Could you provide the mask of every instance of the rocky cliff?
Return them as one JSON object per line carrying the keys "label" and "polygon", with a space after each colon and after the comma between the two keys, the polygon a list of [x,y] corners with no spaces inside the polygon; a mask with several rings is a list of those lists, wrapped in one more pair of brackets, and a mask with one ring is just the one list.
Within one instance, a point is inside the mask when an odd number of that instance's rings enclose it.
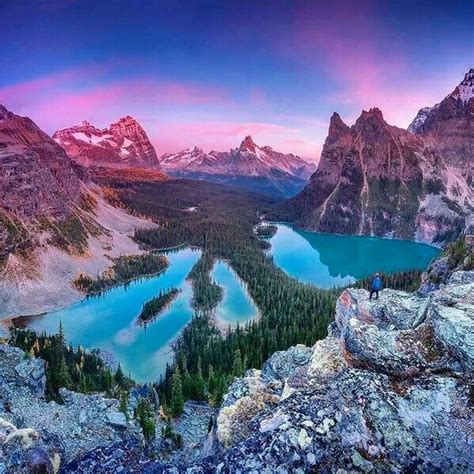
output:
{"label": "rocky cliff", "polygon": [[474,151],[474,68],[471,68],[459,85],[439,103],[433,106],[421,109],[409,129],[412,132],[420,135],[444,157],[447,162],[459,168],[471,183],[474,175],[474,165],[473,161]]}
{"label": "rocky cliff", "polygon": [[71,216],[74,208],[79,206],[81,197],[80,181],[73,164],[68,158],[62,148],[43,132],[29,118],[16,115],[0,104],[0,250],[0,257],[15,246],[28,240],[28,230],[21,224],[42,218],[62,221]]}
{"label": "rocky cliff", "polygon": [[283,205],[279,217],[289,219],[306,228],[324,232],[395,237],[430,242],[440,242],[453,238],[462,231],[473,227],[474,191],[472,185],[472,142],[474,135],[471,124],[474,101],[462,87],[472,90],[472,85],[462,86],[466,79],[455,91],[436,107],[422,110],[410,128],[411,132],[387,124],[380,110],[375,108],[363,112],[352,127],[347,126],[336,112],[332,117],[318,168],[303,191]]}
{"label": "rocky cliff", "polygon": [[311,348],[296,346],[287,351],[275,353],[260,370],[251,370],[232,384],[217,418],[217,437],[225,447],[220,455],[203,461],[202,472],[217,470],[221,472],[411,472],[470,472],[474,467],[470,439],[472,435],[472,378],[474,366],[474,271],[457,271],[433,292],[411,294],[385,289],[379,301],[369,302],[367,290],[345,290],[338,299],[334,323],[329,328],[329,336]]}
{"label": "rocky cliff", "polygon": [[141,125],[132,116],[126,116],[113,123],[108,127],[101,129],[96,128],[87,121],[83,121],[81,125],[71,127],[56,131],[52,138],[63,147],[72,159],[85,166],[138,167],[161,169],[161,166],[153,146]]}
{"label": "rocky cliff", "polygon": [[[40,473],[51,474],[80,455],[103,446],[119,445],[124,446],[133,445],[138,452],[143,449],[143,438],[140,430],[134,422],[128,422],[124,414],[119,411],[119,402],[114,399],[109,399],[100,394],[94,395],[82,395],[61,388],[61,394],[64,400],[63,404],[45,401],[45,389],[46,379],[43,360],[27,357],[21,350],[0,343],[0,472],[13,473]],[[125,455],[125,450],[117,450],[113,451],[115,456]]]}

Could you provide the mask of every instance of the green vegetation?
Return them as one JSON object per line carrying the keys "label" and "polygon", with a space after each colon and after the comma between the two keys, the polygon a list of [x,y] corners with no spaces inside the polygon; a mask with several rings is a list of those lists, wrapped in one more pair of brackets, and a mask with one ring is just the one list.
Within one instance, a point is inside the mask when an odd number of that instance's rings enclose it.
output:
{"label": "green vegetation", "polygon": [[[380,274],[383,284],[383,288],[389,288],[408,292],[412,292],[417,290],[421,284],[421,279],[422,271],[418,270],[413,270],[407,271],[387,274],[381,272]],[[357,281],[354,286],[358,288],[362,288],[370,290],[373,276],[371,276]]]}
{"label": "green vegetation", "polygon": [[44,333],[38,336],[33,330],[12,329],[9,343],[21,349],[32,356],[39,357],[46,362],[46,396],[48,400],[62,401],[58,389],[64,388],[83,393],[91,393],[99,391],[105,391],[111,393],[115,391],[128,390],[134,382],[124,376],[119,365],[116,374],[112,374],[110,370],[95,351],[87,352],[80,347],[74,349],[66,344],[62,324],[60,324],[58,334],[54,335],[48,335]]}
{"label": "green vegetation", "polygon": [[181,292],[177,288],[172,288],[163,292],[161,289],[159,295],[146,302],[143,306],[142,310],[139,316],[139,322],[146,322],[151,320],[157,316],[165,307],[169,305],[174,298]]}
{"label": "green vegetation", "polygon": [[470,270],[474,269],[474,255],[473,250],[469,243],[467,242],[464,236],[449,244],[443,252],[443,256],[447,258],[448,265],[450,270],[454,270],[460,268],[464,270]]}
{"label": "green vegetation", "polygon": [[89,275],[81,273],[74,281],[75,286],[80,290],[88,294],[97,293],[108,289],[119,284],[125,283],[135,278],[156,274],[164,270],[168,267],[169,263],[165,256],[148,253],[147,254],[130,256],[122,256],[113,259],[113,266],[102,274],[94,278]]}
{"label": "green vegetation", "polygon": [[212,311],[222,299],[223,291],[221,287],[211,280],[210,273],[214,265],[215,261],[211,254],[205,250],[198,262],[194,265],[189,274],[193,289],[193,298],[191,303],[193,308],[198,311]]}
{"label": "green vegetation", "polygon": [[276,233],[278,229],[279,228],[275,225],[271,224],[267,224],[263,225],[260,225],[256,227],[256,232],[259,237],[264,238],[269,238],[273,237]]}
{"label": "green vegetation", "polygon": [[150,402],[146,399],[141,399],[138,403],[137,407],[135,411],[135,417],[142,430],[145,440],[148,442],[152,441],[155,437],[156,433],[156,429],[155,416],[153,409]]}
{"label": "green vegetation", "polygon": [[84,222],[75,215],[72,215],[61,221],[52,221],[46,218],[40,218],[40,229],[50,234],[48,241],[49,244],[68,252],[76,251],[83,254],[86,251],[88,243],[88,230]]}
{"label": "green vegetation", "polygon": [[[184,242],[203,249],[203,258],[196,265],[190,274],[196,288],[195,307],[201,311],[185,329],[176,345],[176,360],[168,369],[159,388],[161,399],[174,417],[180,414],[185,399],[208,399],[214,403],[218,403],[232,378],[250,367],[259,367],[274,351],[286,349],[297,343],[311,344],[326,336],[327,326],[333,316],[337,292],[323,290],[298,282],[276,267],[271,257],[262,252],[262,245],[253,228],[259,223],[259,213],[264,213],[275,201],[268,197],[249,194],[215,185],[177,181],[169,181],[155,185],[142,185],[126,190],[117,189],[128,206],[140,213],[162,221],[161,229],[135,231],[135,239],[140,243],[155,249],[175,246]],[[212,283],[209,274],[214,259],[225,259],[247,285],[251,296],[261,311],[262,318],[243,327],[238,327],[222,335],[213,325],[212,319],[207,310],[216,306],[221,292]],[[162,202],[176,202],[177,210],[163,209]],[[190,206],[198,206],[200,212],[192,213],[179,211]]]}

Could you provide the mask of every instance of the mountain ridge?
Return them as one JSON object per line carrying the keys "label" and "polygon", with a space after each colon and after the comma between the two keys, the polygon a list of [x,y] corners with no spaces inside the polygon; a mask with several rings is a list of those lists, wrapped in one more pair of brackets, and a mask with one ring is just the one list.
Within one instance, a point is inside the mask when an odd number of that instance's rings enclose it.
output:
{"label": "mountain ridge", "polygon": [[256,144],[250,135],[244,138],[239,147],[234,148],[227,152],[212,151],[206,154],[200,147],[189,148],[175,154],[169,153],[165,154],[160,158],[164,171],[172,175],[181,177],[208,180],[243,187],[255,191],[263,190],[269,193],[288,197],[294,194],[303,187],[306,181],[316,169],[315,165],[307,162],[297,155],[280,153],[269,146],[260,147]]}
{"label": "mountain ridge", "polygon": [[[304,190],[284,204],[276,214],[277,218],[286,218],[305,228],[323,232],[403,238],[440,244],[473,227],[474,194],[472,187],[472,155],[470,151],[474,146],[474,128],[470,120],[474,99],[457,88],[437,106],[424,110],[409,127],[409,131],[388,124],[378,108],[364,110],[351,127],[347,126],[336,112],[332,117],[318,167]],[[471,70],[465,77],[470,78]]]}
{"label": "mountain ridge", "polygon": [[85,121],[78,125],[56,131],[53,135],[53,139],[64,148],[69,157],[85,166],[137,167],[147,167],[160,170],[161,166],[155,150],[143,128],[132,116],[128,115],[115,121],[107,127],[100,129]]}

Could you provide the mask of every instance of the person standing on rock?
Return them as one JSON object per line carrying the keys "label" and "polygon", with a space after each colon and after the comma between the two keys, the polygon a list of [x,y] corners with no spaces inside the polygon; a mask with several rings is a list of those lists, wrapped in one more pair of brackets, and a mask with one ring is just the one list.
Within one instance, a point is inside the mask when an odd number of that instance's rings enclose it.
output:
{"label": "person standing on rock", "polygon": [[378,300],[379,296],[379,292],[382,288],[382,281],[380,276],[379,273],[376,273],[371,285],[370,297],[368,298],[371,300],[374,293],[375,293],[376,297],[377,298],[374,298]]}

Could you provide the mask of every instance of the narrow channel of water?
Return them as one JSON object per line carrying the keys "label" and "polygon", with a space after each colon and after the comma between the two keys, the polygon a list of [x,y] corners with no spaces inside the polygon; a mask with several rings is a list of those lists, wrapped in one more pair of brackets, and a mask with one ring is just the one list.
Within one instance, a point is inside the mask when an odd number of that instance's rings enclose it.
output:
{"label": "narrow channel of water", "polygon": [[255,318],[258,316],[258,309],[251,298],[247,290],[246,286],[227,262],[221,261],[217,261],[211,273],[211,278],[224,289],[223,299],[216,309],[215,319],[221,327],[235,326],[238,322],[242,324]]}

